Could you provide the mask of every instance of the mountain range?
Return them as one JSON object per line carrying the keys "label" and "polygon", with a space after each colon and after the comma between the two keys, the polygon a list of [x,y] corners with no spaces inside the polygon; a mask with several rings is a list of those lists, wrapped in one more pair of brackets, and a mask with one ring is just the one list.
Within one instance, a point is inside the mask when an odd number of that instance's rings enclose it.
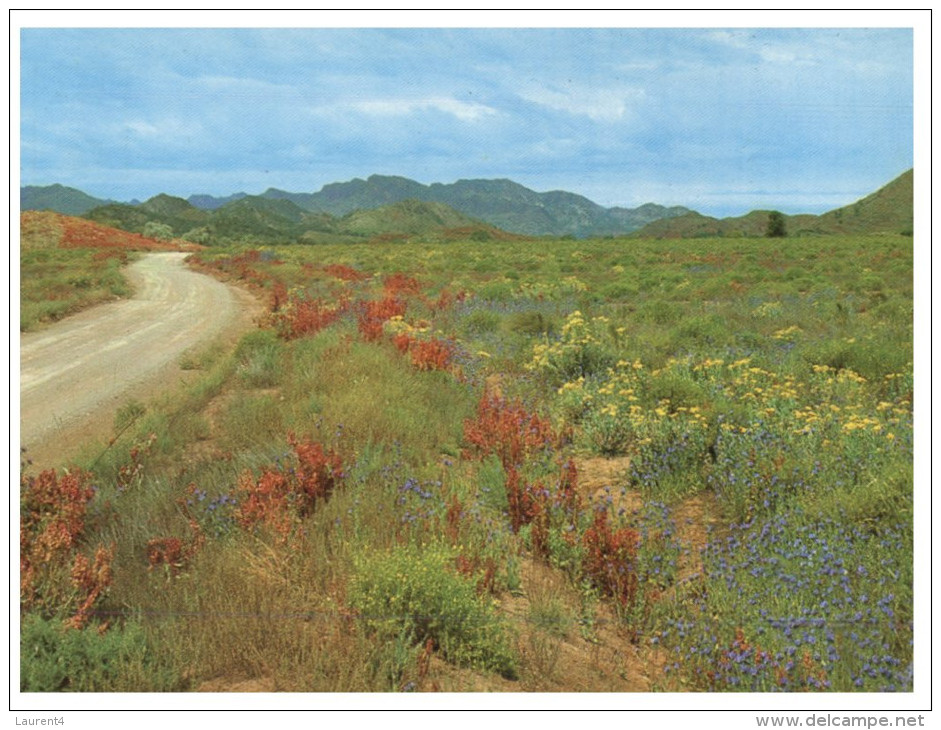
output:
{"label": "mountain range", "polygon": [[[79,190],[59,185],[20,188],[22,210],[50,210],[84,217],[117,228],[138,233],[155,224],[171,235],[205,243],[217,240],[256,242],[336,242],[382,236],[422,235],[440,229],[457,229],[486,238],[511,234],[530,236],[601,236],[628,235],[661,238],[764,235],[771,211],[753,211],[745,216],[716,219],[682,207],[666,207],[651,203],[635,208],[603,207],[579,195],[563,191],[538,193],[510,180],[460,180],[454,183],[425,185],[403,177],[373,175],[368,178],[330,184],[315,193],[292,193],[272,187],[260,195],[238,193],[222,198],[195,194],[186,199],[160,194],[142,203],[117,203],[94,198]],[[913,171],[909,170],[876,192],[852,204],[821,215],[784,216],[790,234],[877,232],[910,232],[912,227]]]}
{"label": "mountain range", "polygon": [[[685,207],[666,207],[651,203],[633,209],[620,207],[605,208],[582,196],[564,191],[538,193],[510,180],[460,180],[451,184],[436,183],[427,185],[403,177],[374,175],[367,178],[329,184],[316,193],[292,193],[272,187],[256,197],[243,192],[224,197],[199,194],[186,199],[176,198],[172,210],[160,212],[176,220],[161,220],[178,231],[181,216],[195,221],[199,216],[191,210],[185,211],[178,201],[187,202],[193,209],[214,215],[233,206],[261,207],[268,215],[276,210],[262,201],[280,201],[293,204],[295,208],[283,207],[279,210],[296,224],[326,215],[338,219],[353,213],[411,201],[448,206],[467,218],[514,234],[534,236],[589,236],[622,235],[638,229],[652,221],[691,212]],[[96,199],[76,189],[58,186],[21,188],[21,210],[51,210],[76,215],[87,215],[102,222],[108,219],[122,226],[142,227],[144,217],[154,215],[154,201],[168,197],[162,195],[132,206],[138,209],[135,213],[122,208],[131,205]],[[203,216],[201,224],[208,225],[211,216]]]}
{"label": "mountain range", "polygon": [[176,237],[203,244],[237,242],[249,244],[340,243],[385,238],[402,238],[426,235],[450,237],[474,237],[484,241],[514,235],[464,215],[444,204],[407,200],[371,209],[357,209],[341,217],[323,213],[306,211],[290,200],[259,196],[243,196],[212,210],[197,208],[184,199],[161,194],[138,205],[110,204],[90,209],[84,217],[105,226],[162,238]]}
{"label": "mountain range", "polygon": [[510,180],[460,180],[451,184],[436,183],[425,185],[403,177],[374,175],[364,180],[358,178],[348,182],[326,185],[317,193],[290,193],[272,188],[263,193],[263,197],[291,200],[305,210],[342,216],[358,209],[371,209],[408,200],[416,200],[447,205],[461,213],[512,233],[535,236],[572,236],[579,237],[623,234],[640,228],[652,221],[688,213],[689,209],[681,207],[669,208],[651,203],[632,209],[618,207],[605,208],[582,196],[564,191],[538,193]]}

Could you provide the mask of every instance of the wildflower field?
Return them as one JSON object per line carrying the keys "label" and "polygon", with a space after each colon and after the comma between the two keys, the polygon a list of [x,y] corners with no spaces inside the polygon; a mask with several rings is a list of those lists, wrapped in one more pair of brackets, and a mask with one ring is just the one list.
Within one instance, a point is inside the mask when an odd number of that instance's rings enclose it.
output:
{"label": "wildflower field", "polygon": [[89,444],[79,462],[37,474],[24,464],[21,481],[21,688],[25,691],[158,691],[258,687],[274,691],[714,691],[905,692],[913,689],[913,248],[910,236],[874,235],[770,239],[455,241],[207,249],[190,257],[200,270],[252,288],[267,302],[267,316],[230,351],[215,346],[187,355],[187,367],[198,372],[181,393],[154,403],[129,402],[116,416],[114,444]]}

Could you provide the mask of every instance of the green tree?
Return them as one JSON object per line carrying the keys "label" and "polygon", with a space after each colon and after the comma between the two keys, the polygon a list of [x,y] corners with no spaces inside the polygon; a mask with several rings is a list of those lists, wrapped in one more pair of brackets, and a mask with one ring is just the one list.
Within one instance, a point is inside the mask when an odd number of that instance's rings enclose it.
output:
{"label": "green tree", "polygon": [[787,237],[785,216],[780,211],[771,211],[769,215],[766,232],[766,236],[770,238]]}
{"label": "green tree", "polygon": [[155,221],[149,221],[143,226],[142,234],[146,237],[161,240],[169,240],[174,237],[174,233],[172,229],[169,225]]}
{"label": "green tree", "polygon": [[190,230],[183,234],[183,240],[199,244],[209,244],[212,239],[212,233],[209,227],[199,227]]}

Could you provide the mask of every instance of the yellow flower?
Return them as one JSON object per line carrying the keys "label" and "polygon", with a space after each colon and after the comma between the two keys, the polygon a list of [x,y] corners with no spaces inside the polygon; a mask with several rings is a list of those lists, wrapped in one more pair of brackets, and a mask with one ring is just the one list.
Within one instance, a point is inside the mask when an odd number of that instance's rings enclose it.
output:
{"label": "yellow flower", "polygon": [[796,335],[802,331],[800,327],[796,325],[791,326],[777,331],[772,335],[776,339],[782,340],[791,339]]}

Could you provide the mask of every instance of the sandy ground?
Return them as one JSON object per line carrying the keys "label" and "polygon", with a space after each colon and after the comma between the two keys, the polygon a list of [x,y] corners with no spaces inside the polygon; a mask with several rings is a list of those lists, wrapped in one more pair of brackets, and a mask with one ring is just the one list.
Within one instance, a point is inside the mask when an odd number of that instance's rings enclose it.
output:
{"label": "sandy ground", "polygon": [[239,332],[251,324],[251,315],[259,309],[250,294],[188,269],[184,263],[187,253],[148,253],[125,271],[135,290],[134,297],[93,307],[37,332],[20,335],[20,444],[33,464],[41,467],[58,466],[83,442],[110,437],[115,411],[132,398],[143,400],[179,383],[184,375],[178,365],[184,351]]}

